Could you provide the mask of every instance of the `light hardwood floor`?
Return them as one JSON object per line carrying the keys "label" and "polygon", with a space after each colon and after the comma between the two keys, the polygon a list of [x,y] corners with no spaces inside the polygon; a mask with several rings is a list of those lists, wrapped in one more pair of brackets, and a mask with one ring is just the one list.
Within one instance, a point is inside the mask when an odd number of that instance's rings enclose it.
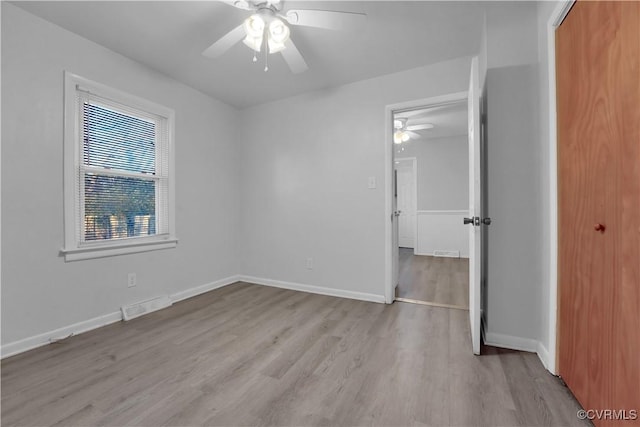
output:
{"label": "light hardwood floor", "polygon": [[460,307],[468,309],[468,270],[469,266],[468,259],[412,255],[414,249],[400,248],[399,267],[399,280],[396,297]]}
{"label": "light hardwood floor", "polygon": [[485,347],[483,356],[471,355],[467,311],[398,303],[385,305],[239,283],[178,303],[172,307],[125,323],[121,322],[4,360],[2,364],[2,425],[112,426],[209,425],[361,425],[394,426],[445,425],[524,426],[584,425],[575,417],[579,406],[559,380],[545,371],[536,355]]}

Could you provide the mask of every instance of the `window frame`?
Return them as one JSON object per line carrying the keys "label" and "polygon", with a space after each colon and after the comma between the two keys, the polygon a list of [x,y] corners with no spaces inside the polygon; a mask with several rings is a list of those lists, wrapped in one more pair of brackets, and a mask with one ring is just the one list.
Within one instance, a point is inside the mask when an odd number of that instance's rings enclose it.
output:
{"label": "window frame", "polygon": [[[175,173],[174,138],[175,112],[171,109],[147,100],[90,80],[72,73],[64,71],[64,147],[63,164],[64,180],[63,184],[64,202],[64,246],[61,250],[66,262],[173,248],[176,247],[178,241],[175,235]],[[168,230],[167,234],[161,234],[100,241],[83,241],[79,231],[81,226],[78,222],[84,223],[84,197],[81,193],[83,184],[82,174],[85,167],[82,160],[83,136],[81,128],[81,111],[78,94],[79,90],[95,95],[144,113],[160,117],[166,134],[167,172],[167,218],[159,218],[160,212],[156,211],[156,221],[166,221]],[[156,165],[160,158],[161,147],[156,146]],[[156,206],[160,202],[156,196]],[[156,185],[156,194],[160,191]]]}

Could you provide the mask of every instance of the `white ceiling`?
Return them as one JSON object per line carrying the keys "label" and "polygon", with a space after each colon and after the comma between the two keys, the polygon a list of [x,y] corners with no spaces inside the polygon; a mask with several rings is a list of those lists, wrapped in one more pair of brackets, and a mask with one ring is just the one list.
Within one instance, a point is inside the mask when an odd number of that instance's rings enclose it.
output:
{"label": "white ceiling", "polygon": [[408,126],[419,124],[429,123],[435,126],[431,129],[414,131],[421,137],[410,141],[428,140],[447,137],[468,135],[467,122],[468,118],[467,111],[467,101],[462,101],[446,105],[420,109],[404,112],[394,114],[394,118],[406,118]]}
{"label": "white ceiling", "polygon": [[279,54],[270,55],[268,72],[264,73],[262,62],[252,63],[252,51],[240,42],[216,61],[203,57],[200,53],[216,40],[241,23],[250,13],[216,1],[18,1],[13,3],[25,10],[170,76],[231,105],[242,108],[314,90],[325,88],[477,53],[485,4],[481,2],[380,1],[283,1],[283,9],[297,8],[320,9],[367,13],[367,25],[359,32],[353,33],[292,26],[290,35],[311,68],[302,74],[292,74]]}

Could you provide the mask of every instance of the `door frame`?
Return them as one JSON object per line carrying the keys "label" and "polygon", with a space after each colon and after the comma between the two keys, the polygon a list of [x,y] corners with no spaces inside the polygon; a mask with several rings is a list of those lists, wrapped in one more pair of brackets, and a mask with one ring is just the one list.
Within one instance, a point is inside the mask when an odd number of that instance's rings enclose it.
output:
{"label": "door frame", "polygon": [[[548,153],[549,157],[549,210],[548,214],[549,226],[549,243],[548,252],[549,274],[548,278],[549,288],[549,304],[548,321],[549,349],[544,349],[544,343],[538,350],[539,355],[548,370],[553,374],[557,374],[558,363],[558,294],[559,290],[558,281],[558,182],[557,141],[557,103],[556,80],[556,44],[555,37],[556,31],[566,17],[576,0],[563,0],[554,9],[547,23],[548,92],[549,96],[548,112],[549,116]],[[545,352],[549,353],[545,357],[541,354]]]}
{"label": "door frame", "polygon": [[468,97],[468,91],[463,91],[443,95],[391,104],[386,106],[384,119],[385,127],[385,134],[383,140],[384,144],[385,162],[385,206],[384,210],[385,216],[385,276],[384,285],[385,303],[390,304],[394,302],[395,297],[394,293],[393,262],[393,249],[392,245],[393,239],[392,215],[393,191],[394,150],[393,133],[393,115],[397,112],[415,110],[415,109],[451,103],[455,102],[466,101]]}
{"label": "door frame", "polygon": [[417,203],[418,205],[417,197],[418,193],[417,188],[417,157],[394,157],[393,161],[407,161],[411,160],[412,162],[413,174],[412,178],[413,178],[414,195],[413,195],[416,208],[414,212],[413,239],[414,246],[413,251],[415,256],[416,252],[417,240]]}

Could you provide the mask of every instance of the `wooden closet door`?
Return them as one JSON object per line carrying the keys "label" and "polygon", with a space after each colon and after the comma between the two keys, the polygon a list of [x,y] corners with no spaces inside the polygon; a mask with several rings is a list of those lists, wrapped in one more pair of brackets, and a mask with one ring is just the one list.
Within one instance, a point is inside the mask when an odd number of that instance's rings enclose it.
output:
{"label": "wooden closet door", "polygon": [[[556,32],[558,143],[559,275],[559,312],[558,355],[559,373],[585,409],[640,410],[640,2],[602,2],[578,1]],[[595,419],[596,426],[621,425],[619,421]],[[622,425],[640,425],[639,419],[623,421]]]}

